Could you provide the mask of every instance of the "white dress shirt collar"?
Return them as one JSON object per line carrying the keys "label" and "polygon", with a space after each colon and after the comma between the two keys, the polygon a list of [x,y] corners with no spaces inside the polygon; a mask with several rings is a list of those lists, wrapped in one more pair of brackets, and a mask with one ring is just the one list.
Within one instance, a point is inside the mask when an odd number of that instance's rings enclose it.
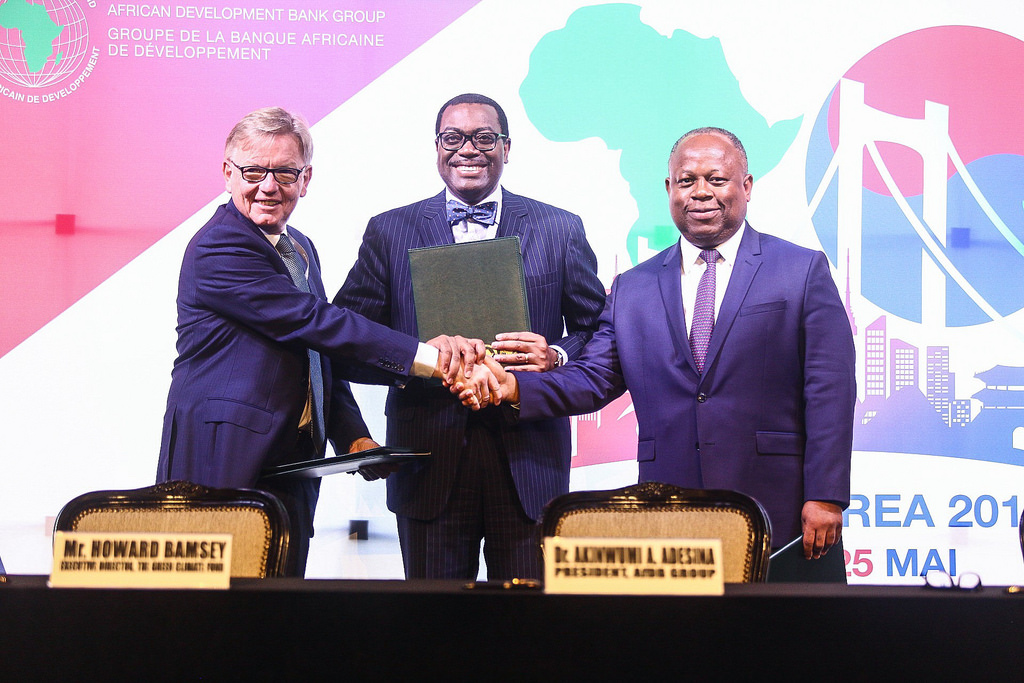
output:
{"label": "white dress shirt collar", "polygon": [[[740,245],[746,226],[745,220],[738,230],[725,242],[717,247],[721,260],[731,265],[735,263]],[[691,243],[681,236],[679,241],[680,247],[682,268],[684,275],[691,271],[694,265],[701,261],[700,253],[703,249]]]}
{"label": "white dress shirt collar", "polygon": [[[702,249],[692,244],[680,236],[681,270],[681,286],[682,302],[688,326],[692,323],[691,315],[694,307],[700,279],[706,269],[707,265],[700,256]],[[746,222],[725,242],[717,247],[720,257],[716,266],[715,311],[716,319],[736,261],[739,246],[746,226]]]}

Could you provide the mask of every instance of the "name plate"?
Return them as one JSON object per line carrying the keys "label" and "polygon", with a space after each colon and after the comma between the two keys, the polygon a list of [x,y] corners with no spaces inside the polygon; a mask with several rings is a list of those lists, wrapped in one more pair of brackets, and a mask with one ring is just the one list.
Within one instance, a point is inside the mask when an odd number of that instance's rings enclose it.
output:
{"label": "name plate", "polygon": [[545,537],[544,542],[545,592],[565,594],[635,594],[720,595],[724,593],[721,541],[717,539],[665,539]]}
{"label": "name plate", "polygon": [[90,588],[171,588],[226,589],[230,584],[231,546],[232,535],[228,534],[194,533],[133,533],[59,532],[54,533],[54,556],[49,585],[55,587]]}

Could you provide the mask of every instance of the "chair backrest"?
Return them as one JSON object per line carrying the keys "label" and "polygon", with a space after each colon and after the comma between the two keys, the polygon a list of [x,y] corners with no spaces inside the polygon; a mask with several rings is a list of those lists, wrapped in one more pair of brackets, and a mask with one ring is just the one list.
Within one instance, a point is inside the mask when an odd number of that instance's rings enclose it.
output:
{"label": "chair backrest", "polygon": [[729,583],[761,582],[765,580],[771,543],[770,523],[764,510],[755,499],[735,491],[687,489],[656,482],[644,483],[608,491],[579,491],[558,496],[548,503],[543,516],[542,526],[543,536],[663,538],[719,538],[722,543],[724,580]]}
{"label": "chair backrest", "polygon": [[279,499],[268,492],[249,489],[209,488],[184,481],[171,481],[140,489],[99,491],[82,494],[69,502],[62,508],[55,522],[55,531],[106,532],[143,532],[166,533],[187,532],[232,534],[231,576],[236,577],[271,577],[284,575],[289,545],[289,518],[285,507]]}

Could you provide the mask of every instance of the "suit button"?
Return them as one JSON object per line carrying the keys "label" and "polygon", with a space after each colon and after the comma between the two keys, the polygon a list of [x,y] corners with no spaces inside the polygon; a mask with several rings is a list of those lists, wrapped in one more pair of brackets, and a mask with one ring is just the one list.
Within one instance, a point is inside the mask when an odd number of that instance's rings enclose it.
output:
{"label": "suit button", "polygon": [[702,403],[706,402],[707,398],[707,396],[704,392],[700,392],[697,396],[697,401],[698,403]]}

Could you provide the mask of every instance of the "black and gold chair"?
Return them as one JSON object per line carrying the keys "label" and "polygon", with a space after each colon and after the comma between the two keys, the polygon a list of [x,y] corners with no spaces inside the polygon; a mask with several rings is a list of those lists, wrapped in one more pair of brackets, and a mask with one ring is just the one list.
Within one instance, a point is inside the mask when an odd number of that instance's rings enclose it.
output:
{"label": "black and gold chair", "polygon": [[609,491],[578,491],[555,497],[545,508],[542,523],[543,536],[588,537],[664,538],[720,539],[722,543],[724,578],[727,583],[763,582],[766,578],[771,541],[770,523],[762,506],[753,498],[734,491],[688,489],[655,482],[647,482]]}
{"label": "black and gold chair", "polygon": [[267,492],[249,489],[210,488],[184,481],[171,481],[140,489],[97,491],[83,494],[73,499],[62,508],[55,522],[55,531],[85,532],[226,533],[232,535],[231,577],[264,577],[284,576],[289,547],[289,517],[285,507],[278,498]]}

